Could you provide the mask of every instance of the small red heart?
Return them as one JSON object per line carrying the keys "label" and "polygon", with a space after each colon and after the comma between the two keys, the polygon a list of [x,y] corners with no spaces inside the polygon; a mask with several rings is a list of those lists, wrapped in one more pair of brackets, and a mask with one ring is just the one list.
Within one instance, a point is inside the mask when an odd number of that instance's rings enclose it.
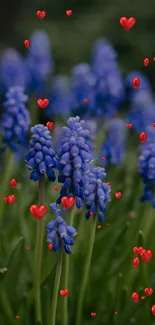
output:
{"label": "small red heart", "polygon": [[5,197],[3,198],[4,202],[8,202],[8,197]]}
{"label": "small red heart", "polygon": [[152,126],[155,127],[155,123],[153,123]]}
{"label": "small red heart", "polygon": [[88,104],[88,99],[84,99],[84,104]]}
{"label": "small red heart", "polygon": [[149,262],[151,259],[153,255],[153,254],[152,250],[146,250],[144,249],[140,255],[142,259],[146,262]]}
{"label": "small red heart", "polygon": [[43,109],[47,107],[49,103],[49,101],[46,97],[45,99],[38,99],[37,101],[37,105],[38,103],[39,107]]}
{"label": "small red heart", "polygon": [[145,296],[141,296],[141,299],[144,300],[147,298]]}
{"label": "small red heart", "polygon": [[147,296],[148,296],[152,295],[153,291],[153,288],[145,288],[144,291]]}
{"label": "small red heart", "polygon": [[92,312],[91,315],[92,317],[96,317],[96,313],[94,312]]}
{"label": "small red heart", "polygon": [[16,199],[16,196],[15,195],[11,195],[7,197],[7,200],[9,204],[13,204]]}
{"label": "small red heart", "polygon": [[49,122],[46,123],[47,128],[48,128],[51,132],[54,127],[54,123],[49,121]]}
{"label": "small red heart", "polygon": [[152,312],[152,313],[155,317],[155,306],[154,304],[151,308]]}
{"label": "small red heart", "polygon": [[29,48],[30,46],[30,40],[24,40],[24,44],[26,48]]}
{"label": "small red heart", "polygon": [[114,312],[115,315],[119,314],[117,313],[119,312]]}
{"label": "small red heart", "polygon": [[139,301],[140,297],[140,296],[137,292],[133,292],[132,295],[132,300],[136,303]]}
{"label": "small red heart", "polygon": [[116,192],[115,195],[116,198],[119,199],[121,198],[122,194],[121,192]]}
{"label": "small red heart", "polygon": [[106,223],[106,226],[110,226],[110,224]]}
{"label": "small red heart", "polygon": [[144,58],[144,62],[143,60],[144,64],[144,66],[148,66],[149,62],[149,58]]}
{"label": "small red heart", "polygon": [[140,263],[140,259],[136,257],[137,258],[132,259],[132,264],[134,267],[138,267]]}
{"label": "small red heart", "polygon": [[131,127],[132,129],[132,124],[126,124],[126,127],[130,129]]}
{"label": "small red heart", "polygon": [[70,290],[60,290],[60,294],[65,297],[66,296],[68,295],[69,291]]}
{"label": "small red heart", "polygon": [[39,206],[39,207],[36,205],[31,205],[30,208],[30,212],[32,215],[33,216],[37,219],[39,220],[40,219],[47,213],[47,207],[44,205]]}
{"label": "small red heart", "polygon": [[19,319],[21,317],[17,315],[16,318],[17,319]]}
{"label": "small red heart", "polygon": [[136,21],[137,20],[133,17],[128,18],[126,17],[121,17],[120,19],[120,23],[124,29],[129,30],[135,25]]}
{"label": "small red heart", "polygon": [[72,10],[70,9],[68,10],[66,10],[66,14],[67,16],[71,16],[72,14]]}
{"label": "small red heart", "polygon": [[61,190],[60,189],[60,186],[54,186],[54,190],[57,191]]}
{"label": "small red heart", "polygon": [[29,251],[30,249],[29,245],[28,247],[27,245],[26,250]]}
{"label": "small red heart", "polygon": [[143,250],[143,247],[134,247],[133,250],[137,255],[141,254]]}
{"label": "small red heart", "polygon": [[16,188],[17,183],[16,179],[11,179],[10,184],[12,188]]}
{"label": "small red heart", "polygon": [[38,18],[42,19],[46,16],[46,12],[44,11],[38,10],[37,13]]}
{"label": "small red heart", "polygon": [[94,214],[91,210],[90,215],[90,216],[94,216]]}
{"label": "small red heart", "polygon": [[72,197],[68,198],[67,196],[63,196],[65,197],[62,197],[61,202],[65,208],[70,209],[75,203],[75,198]]}
{"label": "small red heart", "polygon": [[100,225],[99,224],[97,228],[100,229],[103,227]]}
{"label": "small red heart", "polygon": [[102,157],[102,160],[105,161],[106,159],[106,157]]}
{"label": "small red heart", "polygon": [[53,244],[51,242],[48,246],[48,249],[50,252],[53,248]]}
{"label": "small red heart", "polygon": [[107,185],[110,186],[111,186],[111,183],[110,182],[106,182]]}

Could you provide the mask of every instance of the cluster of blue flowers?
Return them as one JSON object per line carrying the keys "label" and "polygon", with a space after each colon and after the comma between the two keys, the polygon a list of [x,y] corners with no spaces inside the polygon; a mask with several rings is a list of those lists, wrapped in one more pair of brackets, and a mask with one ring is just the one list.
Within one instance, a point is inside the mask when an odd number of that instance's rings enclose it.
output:
{"label": "cluster of blue flowers", "polygon": [[105,160],[103,160],[103,162],[106,166],[115,165],[119,165],[122,163],[125,156],[126,143],[127,135],[127,131],[125,123],[121,119],[117,118],[113,118],[109,123],[106,134],[104,142],[101,148],[101,154],[100,158],[101,160],[104,156]]}
{"label": "cluster of blue flowers", "polygon": [[144,192],[142,196],[141,195],[141,200],[142,202],[151,200],[153,208],[155,208],[155,129],[153,126],[149,126],[146,130],[147,134],[147,140],[145,144],[141,145],[140,149],[141,153],[140,157],[139,158],[139,171],[141,176],[144,183]]}
{"label": "cluster of blue flowers", "polygon": [[98,218],[100,222],[104,222],[104,214],[106,210],[106,205],[110,200],[110,193],[111,189],[109,185],[102,181],[106,177],[106,173],[104,168],[98,167],[93,167],[89,176],[85,176],[85,188],[86,206],[87,210],[86,217],[89,220],[91,211],[94,215],[98,215]]}
{"label": "cluster of blue flowers", "polygon": [[71,226],[68,225],[66,221],[62,218],[61,214],[63,213],[63,209],[60,209],[58,205],[55,203],[50,204],[50,206],[52,210],[52,213],[56,216],[55,220],[51,220],[47,225],[47,230],[48,232],[47,237],[47,241],[53,245],[52,251],[54,251],[54,252],[63,247],[62,246],[62,244],[64,249],[67,254],[71,254],[72,252],[70,246],[74,245],[74,237],[75,237],[77,233],[75,228]]}
{"label": "cluster of blue flowers", "polygon": [[46,173],[50,181],[55,181],[55,173],[54,169],[56,166],[55,157],[55,153],[52,147],[52,138],[50,134],[50,132],[47,127],[41,124],[39,124],[31,128],[32,135],[31,139],[29,143],[29,150],[25,158],[25,161],[27,166],[30,171],[31,169],[30,179],[36,181],[40,180],[40,176],[45,174]]}
{"label": "cluster of blue flowers", "polygon": [[11,87],[7,93],[6,94],[6,99],[3,105],[4,107],[4,113],[2,114],[0,126],[0,131],[2,134],[2,141],[4,146],[8,146],[12,149],[11,150],[17,153],[20,149],[21,151],[21,146],[25,145],[30,125],[30,115],[28,110],[26,109],[25,104],[28,100],[28,96],[24,94],[24,90],[22,87],[16,86],[15,87]]}

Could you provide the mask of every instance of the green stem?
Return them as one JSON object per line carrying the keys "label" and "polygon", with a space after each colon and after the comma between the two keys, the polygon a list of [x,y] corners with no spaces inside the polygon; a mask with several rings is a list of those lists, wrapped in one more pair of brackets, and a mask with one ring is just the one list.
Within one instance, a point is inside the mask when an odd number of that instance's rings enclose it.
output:
{"label": "green stem", "polygon": [[88,279],[91,262],[91,261],[93,250],[95,240],[95,236],[97,221],[97,217],[93,218],[90,232],[89,236],[88,249],[86,258],[84,266],[82,282],[80,289],[78,300],[77,307],[76,325],[81,325],[82,308],[83,304],[84,296]]}
{"label": "green stem", "polygon": [[[69,262],[70,256],[67,254],[65,254],[64,267],[64,290],[68,289],[69,277]],[[68,303],[67,296],[63,301],[63,319],[62,321],[63,325],[68,325]],[[72,210],[70,221],[70,226],[73,226],[73,224],[75,213],[75,206]]]}
{"label": "green stem", "polygon": [[62,249],[61,246],[59,252],[58,250],[58,255],[57,266],[55,280],[54,284],[53,295],[51,307],[51,320],[50,324],[53,325],[57,324],[56,323],[56,316],[57,304],[59,291],[60,283],[61,274],[62,266]]}
{"label": "green stem", "polygon": [[[44,222],[42,217],[40,220],[37,220],[37,234],[35,251],[35,255],[34,274],[34,287],[35,303],[36,321],[37,325],[41,325],[42,324],[41,307],[41,301],[40,288],[41,272],[42,252],[43,244],[44,226]],[[39,203],[41,206],[44,202],[45,193],[44,184],[44,177],[42,174],[39,183]]]}

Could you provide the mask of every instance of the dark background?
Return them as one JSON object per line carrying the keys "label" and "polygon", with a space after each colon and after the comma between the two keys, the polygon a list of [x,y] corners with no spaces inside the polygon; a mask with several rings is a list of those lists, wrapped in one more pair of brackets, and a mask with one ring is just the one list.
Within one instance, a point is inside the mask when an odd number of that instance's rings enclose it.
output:
{"label": "dark background", "polygon": [[[23,41],[29,38],[34,30],[39,29],[46,30],[51,40],[53,55],[55,63],[55,73],[65,73],[69,74],[73,65],[83,61],[88,61],[93,43],[98,37],[104,37],[111,41],[118,53],[119,66],[124,74],[132,70],[138,70],[147,73],[155,90],[155,62],[152,60],[155,55],[155,0],[150,0],[146,1],[142,0],[80,0],[55,0],[49,1],[37,0],[1,0],[0,35],[0,50],[9,47],[14,47],[24,54],[26,50],[23,45]],[[129,31],[125,31],[120,25],[119,20],[121,16],[134,16],[137,20],[136,25]],[[38,19],[36,15],[36,10],[44,10],[48,13],[43,20]],[[147,68],[143,66],[143,59],[148,56],[152,62]],[[73,16],[68,17],[64,14],[66,9],[73,9]]]}

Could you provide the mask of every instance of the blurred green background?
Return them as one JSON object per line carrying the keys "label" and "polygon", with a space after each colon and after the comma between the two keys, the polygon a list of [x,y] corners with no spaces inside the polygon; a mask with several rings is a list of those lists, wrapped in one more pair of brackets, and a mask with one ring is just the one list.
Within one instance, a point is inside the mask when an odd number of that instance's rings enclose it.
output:
{"label": "blurred green background", "polygon": [[[24,39],[28,39],[35,29],[46,30],[51,40],[55,67],[54,73],[65,73],[69,74],[73,66],[80,62],[89,60],[92,46],[97,37],[105,37],[110,41],[118,53],[119,66],[124,74],[133,70],[146,72],[155,90],[155,63],[152,59],[155,55],[154,43],[155,27],[155,20],[154,1],[129,0],[119,1],[101,0],[55,1],[50,2],[23,0],[2,0],[1,5],[2,10],[0,22],[0,50],[10,47],[14,47],[24,54],[25,50],[23,43]],[[131,301],[131,295],[133,291],[143,292],[145,287],[155,287],[155,261],[151,260],[148,265],[144,265],[139,269],[133,269],[131,261],[135,256],[132,250],[133,246],[143,245],[148,249],[154,249],[155,243],[154,229],[155,225],[155,213],[150,204],[140,204],[139,197],[143,189],[142,183],[137,170],[138,153],[135,138],[129,136],[129,142],[127,156],[122,168],[110,170],[106,179],[112,183],[112,200],[106,215],[106,220],[111,226],[105,225],[97,232],[91,270],[83,307],[82,325],[88,325],[92,323],[96,325],[128,325],[132,324],[151,325],[155,324],[154,318],[151,314],[151,307],[155,302],[155,294],[136,305]],[[34,325],[34,312],[32,286],[33,274],[33,266],[36,224],[29,213],[29,206],[37,202],[38,198],[37,185],[28,180],[28,175],[25,171],[25,166],[22,166],[17,170],[8,156],[5,172],[1,181],[0,188],[1,203],[0,210],[1,223],[0,234],[0,274],[1,278],[0,297],[0,325],[21,324]],[[90,223],[84,220],[84,213],[80,212],[76,219],[76,225],[78,229],[77,243],[71,259],[69,307],[69,325],[73,325],[75,320],[77,297],[83,271],[82,267],[86,258]],[[44,324],[49,325],[49,310],[53,284],[55,265],[55,255],[48,252],[45,237],[42,271],[42,299]],[[3,202],[3,197],[10,194],[9,182],[12,177],[16,177],[19,184],[17,192],[17,202],[12,206],[6,208]],[[135,27],[128,32],[121,27],[119,21],[121,16],[134,16],[137,20]],[[56,200],[56,194],[53,190],[53,185],[48,183],[46,189],[46,205]],[[61,325],[63,317],[62,308],[62,297],[60,297],[58,305],[57,324]],[[47,10],[47,17],[41,21],[35,16],[38,9]],[[149,57],[152,63],[145,69],[143,65],[143,57]],[[120,200],[116,200],[114,195],[115,191],[122,191],[123,195]],[[70,18],[65,15],[65,9],[72,9],[73,13]],[[91,318],[90,312],[97,312],[96,318]],[[49,211],[46,220],[52,219]],[[25,246],[30,246],[31,251],[26,251]],[[20,315],[20,319],[16,320],[15,315]],[[6,266],[9,272],[3,271]],[[114,315],[114,311],[118,311],[118,315]],[[63,275],[61,285],[63,289]],[[19,240],[22,235],[23,239]]]}

